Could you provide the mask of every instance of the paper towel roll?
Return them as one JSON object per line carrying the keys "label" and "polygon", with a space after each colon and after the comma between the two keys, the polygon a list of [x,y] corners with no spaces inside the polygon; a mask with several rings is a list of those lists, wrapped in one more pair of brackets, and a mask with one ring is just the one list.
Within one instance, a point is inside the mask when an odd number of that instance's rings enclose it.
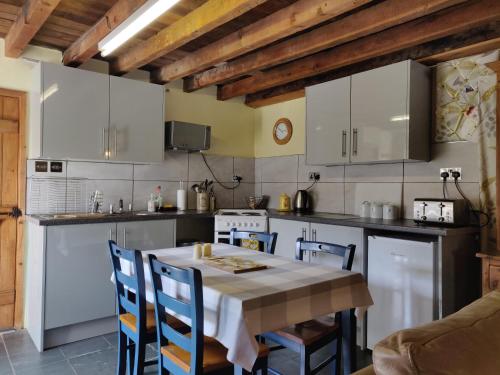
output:
{"label": "paper towel roll", "polygon": [[187,209],[187,191],[184,189],[180,189],[178,190],[177,191],[177,209],[183,211]]}

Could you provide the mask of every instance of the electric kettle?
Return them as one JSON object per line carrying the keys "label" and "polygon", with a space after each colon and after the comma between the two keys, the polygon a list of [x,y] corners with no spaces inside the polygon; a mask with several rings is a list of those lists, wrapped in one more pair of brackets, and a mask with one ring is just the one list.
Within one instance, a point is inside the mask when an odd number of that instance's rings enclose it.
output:
{"label": "electric kettle", "polygon": [[295,195],[294,200],[294,211],[297,212],[301,213],[308,212],[309,210],[309,196],[307,190],[298,190]]}

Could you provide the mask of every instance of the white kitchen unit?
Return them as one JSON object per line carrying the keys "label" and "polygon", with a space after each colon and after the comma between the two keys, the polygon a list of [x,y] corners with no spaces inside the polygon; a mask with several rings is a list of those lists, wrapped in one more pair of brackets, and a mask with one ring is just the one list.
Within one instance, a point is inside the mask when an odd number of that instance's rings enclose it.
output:
{"label": "white kitchen unit", "polygon": [[310,240],[310,224],[306,222],[273,218],[269,220],[269,233],[276,232],[278,236],[275,249],[275,254],[281,256],[293,259],[295,259],[296,240],[300,237],[304,238],[306,240]]}
{"label": "white kitchen unit", "polygon": [[39,157],[54,158],[66,158],[104,160],[108,142],[109,102],[109,76],[84,70],[66,67],[61,65],[41,63],[41,125],[40,140],[41,144]]}
{"label": "white kitchen unit", "polygon": [[424,240],[422,237],[410,239],[374,235],[368,237],[368,286],[375,305],[368,308],[367,333],[367,347],[372,350],[376,343],[396,331],[428,323],[439,317],[439,305],[437,267],[437,244],[435,239]]}
{"label": "white kitchen unit", "polygon": [[110,160],[144,162],[162,162],[164,155],[164,102],[164,86],[152,84],[146,82],[110,76],[110,123],[109,138]]}
{"label": "white kitchen unit", "polygon": [[350,148],[350,103],[351,77],[343,78],[308,87],[306,87],[306,164],[313,165],[345,164],[349,162]]}
{"label": "white kitchen unit", "polygon": [[164,86],[107,75],[50,63],[38,63],[34,68],[35,89],[30,94],[29,158],[40,158],[94,160],[108,160],[138,162],[162,162],[164,155]]}
{"label": "white kitchen unit", "polygon": [[389,65],[336,80],[312,86],[306,89],[306,160],[308,165],[331,165],[363,163],[381,163],[405,160],[414,161],[428,161],[430,156],[431,102],[431,69],[410,59],[399,63]]}
{"label": "white kitchen unit", "polygon": [[351,162],[356,163],[408,160],[428,161],[430,157],[431,101],[431,75],[430,68],[414,61],[404,61],[354,75],[351,79]]}
{"label": "white kitchen unit", "polygon": [[28,220],[27,227],[25,325],[38,350],[42,351],[47,348],[92,337],[111,332],[116,331],[116,299],[114,286],[110,280],[112,269],[107,243],[109,239],[117,240],[119,244],[142,250],[175,247],[175,219],[165,220],[137,221],[132,222],[42,226]]}

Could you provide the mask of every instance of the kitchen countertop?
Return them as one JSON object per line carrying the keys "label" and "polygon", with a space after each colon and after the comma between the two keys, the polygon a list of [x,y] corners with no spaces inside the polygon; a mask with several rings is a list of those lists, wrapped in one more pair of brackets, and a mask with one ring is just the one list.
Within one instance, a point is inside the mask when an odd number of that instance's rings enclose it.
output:
{"label": "kitchen countertop", "polygon": [[300,221],[323,224],[339,225],[353,227],[359,227],[368,229],[423,234],[427,235],[442,236],[450,236],[469,233],[478,233],[480,229],[476,226],[449,227],[426,225],[417,223],[412,220],[405,219],[391,220],[364,218],[358,216],[328,213],[324,212],[304,213],[305,214],[296,213],[292,211],[288,212],[282,212],[272,209],[267,211],[269,218],[271,218]]}
{"label": "kitchen countertop", "polygon": [[53,217],[56,216],[51,214],[43,215],[27,215],[28,220],[42,226],[68,225],[100,223],[138,221],[164,220],[184,218],[213,218],[213,212],[199,212],[195,210],[187,210],[185,211],[172,211],[155,213],[151,213],[143,211],[129,212],[110,214],[98,214],[94,215],[90,214],[82,215],[76,214],[75,217],[70,217],[71,214],[60,214],[59,217]]}

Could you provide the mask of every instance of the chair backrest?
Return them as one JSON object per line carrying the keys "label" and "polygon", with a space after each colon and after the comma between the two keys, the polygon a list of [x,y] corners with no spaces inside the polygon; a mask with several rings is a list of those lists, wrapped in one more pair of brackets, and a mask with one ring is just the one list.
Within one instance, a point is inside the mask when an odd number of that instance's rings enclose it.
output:
{"label": "chair backrest", "polygon": [[[137,250],[126,249],[119,246],[114,241],[109,240],[109,246],[115,279],[116,290],[118,305],[118,314],[131,313],[136,317],[136,333],[139,334],[145,331],[146,323],[146,306],[145,291],[144,268],[141,252]],[[122,270],[121,260],[130,262],[131,266],[131,270],[130,275],[125,274]]]}
{"label": "chair backrest", "polygon": [[[158,343],[158,351],[160,354],[160,348],[168,344],[169,341],[186,351],[190,353],[190,374],[201,374],[203,370],[203,342],[204,338],[203,329],[204,316],[203,307],[202,280],[201,273],[198,269],[192,268],[185,269],[166,264],[157,260],[156,256],[149,254],[149,260],[154,290]],[[162,277],[173,280],[176,282],[187,285],[189,289],[189,300],[175,298],[165,293],[162,283]],[[191,320],[191,336],[184,335],[168,324],[165,308],[177,314],[185,317]],[[159,366],[174,374],[187,373],[178,366],[167,357],[160,355]]]}
{"label": "chair backrest", "polygon": [[356,246],[352,244],[345,246],[335,244],[331,243],[321,242],[304,241],[303,238],[298,238],[296,244],[296,249],[295,258],[302,261],[304,258],[304,252],[321,252],[330,254],[338,256],[343,258],[342,269],[350,271],[353,263],[355,250]]}
{"label": "chair backrest", "polygon": [[278,234],[276,232],[270,233],[259,232],[239,231],[234,227],[230,232],[230,244],[236,246],[241,246],[241,240],[255,240],[259,242],[259,250],[265,252],[269,254],[274,254]]}

